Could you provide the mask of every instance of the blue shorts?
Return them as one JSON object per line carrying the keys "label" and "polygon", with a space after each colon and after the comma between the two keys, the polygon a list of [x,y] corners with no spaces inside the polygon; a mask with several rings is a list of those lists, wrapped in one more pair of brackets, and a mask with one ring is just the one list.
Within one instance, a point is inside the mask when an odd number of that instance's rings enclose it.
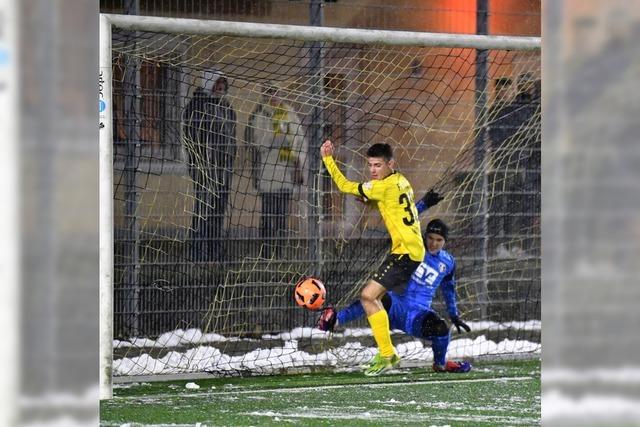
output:
{"label": "blue shorts", "polygon": [[434,311],[426,308],[411,308],[407,309],[404,303],[399,296],[392,292],[388,292],[387,294],[390,298],[391,302],[390,306],[387,310],[391,329],[399,329],[412,336],[422,338],[422,322],[425,316],[429,313],[435,313]]}

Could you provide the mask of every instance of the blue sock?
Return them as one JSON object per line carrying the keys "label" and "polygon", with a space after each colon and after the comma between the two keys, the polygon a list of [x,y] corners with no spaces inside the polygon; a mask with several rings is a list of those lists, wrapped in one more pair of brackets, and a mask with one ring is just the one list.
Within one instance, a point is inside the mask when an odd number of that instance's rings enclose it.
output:
{"label": "blue sock", "polygon": [[366,315],[364,309],[359,299],[351,304],[347,307],[341,310],[337,314],[337,318],[338,324],[343,325],[351,321],[356,320]]}
{"label": "blue sock", "polygon": [[444,366],[446,363],[446,355],[448,347],[450,340],[450,332],[446,335],[442,336],[433,336],[429,337],[432,343],[432,347],[434,358],[434,363],[437,365]]}

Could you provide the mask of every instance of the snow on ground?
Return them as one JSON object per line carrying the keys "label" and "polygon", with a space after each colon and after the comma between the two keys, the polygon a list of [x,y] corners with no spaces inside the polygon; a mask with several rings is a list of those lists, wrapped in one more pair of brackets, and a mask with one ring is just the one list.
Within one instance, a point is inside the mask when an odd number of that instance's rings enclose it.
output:
{"label": "snow on ground", "polygon": [[213,333],[203,334],[200,329],[194,328],[185,330],[179,329],[162,334],[157,340],[153,340],[145,338],[134,338],[128,341],[114,340],[113,344],[114,348],[132,347],[139,348],[157,348],[174,347],[184,345],[190,345],[194,343],[210,343],[232,341],[239,341],[239,338],[227,338],[221,335]]}
{"label": "snow on ground", "polygon": [[502,330],[513,329],[531,331],[541,331],[541,320],[530,320],[528,321],[520,322],[514,321],[501,323],[492,321],[471,321],[467,322],[470,327],[474,330],[483,330],[500,331]]}
{"label": "snow on ground", "polygon": [[[248,416],[269,418],[273,422],[294,422],[298,423],[303,420],[310,422],[317,419],[328,420],[334,424],[353,423],[356,419],[359,423],[398,425],[398,412],[393,409],[382,409],[362,410],[358,408],[347,410],[336,411],[329,408],[316,408],[311,412],[302,412],[298,410],[278,411],[269,410],[263,411],[251,411],[243,414]],[[443,415],[415,412],[417,413],[402,413],[402,422],[414,425],[434,425],[433,422],[441,422],[440,426],[448,426],[450,422],[455,421],[467,424],[467,423],[501,425],[511,425],[523,423],[530,425],[537,424],[538,419],[530,418],[515,418],[511,416],[482,414],[470,415],[461,415],[449,414]]]}
{"label": "snow on ground", "polygon": [[[239,338],[228,338],[218,334],[212,333],[203,334],[199,328],[185,329],[178,329],[164,333],[156,340],[144,338],[133,338],[127,341],[121,340],[114,340],[113,344],[114,348],[134,347],[139,348],[160,348],[199,344],[214,343],[244,340]],[[343,331],[330,334],[311,327],[298,327],[290,331],[277,334],[266,334],[262,336],[262,340],[295,340],[303,338],[344,337],[359,337],[371,335],[370,328],[348,328]],[[506,322],[502,323],[490,321],[471,321],[467,322],[472,329],[478,331],[500,331],[510,329],[533,331],[541,331],[541,321],[536,320],[521,322]]]}
{"label": "snow on ground", "polygon": [[[285,368],[320,366],[333,366],[338,367],[357,366],[367,361],[377,353],[376,347],[365,347],[359,342],[352,342],[313,355],[298,348],[298,341],[302,338],[326,339],[337,336],[356,337],[370,335],[370,330],[364,328],[358,329],[348,329],[341,334],[329,334],[313,328],[303,327],[275,335],[266,335],[264,339],[279,339],[284,341],[284,346],[266,349],[258,348],[242,355],[231,356],[224,354],[217,348],[208,344],[228,341],[225,337],[213,334],[203,334],[197,329],[179,330],[161,335],[150,347],[174,347],[181,345],[198,343],[205,344],[182,351],[170,351],[160,358],[155,358],[146,353],[139,356],[114,360],[113,365],[114,375],[144,375],[215,371],[230,372],[244,370],[248,370],[266,373]],[[497,343],[487,339],[483,335],[474,339],[464,338],[452,340],[448,352],[449,358],[475,357],[490,354],[540,353],[541,347],[540,343],[506,339]],[[397,351],[404,360],[432,362],[433,358],[432,350],[420,341],[416,340],[397,345]],[[132,340],[129,344],[134,345],[138,340]]]}

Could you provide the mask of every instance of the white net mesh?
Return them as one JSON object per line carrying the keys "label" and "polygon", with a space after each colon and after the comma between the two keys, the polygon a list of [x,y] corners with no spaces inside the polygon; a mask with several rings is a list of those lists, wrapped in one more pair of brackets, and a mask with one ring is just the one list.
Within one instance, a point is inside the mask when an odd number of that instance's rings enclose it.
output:
{"label": "white net mesh", "polygon": [[[433,187],[446,198],[422,217],[423,228],[432,216],[446,220],[452,231],[446,248],[457,258],[458,306],[473,332],[451,343],[450,355],[470,357],[540,352],[540,58],[539,51],[489,50],[479,55],[475,49],[403,47],[218,36],[200,36],[114,30],[113,47],[115,218],[115,375],[197,372],[228,374],[276,372],[282,369],[317,366],[355,366],[372,355],[375,346],[364,321],[330,335],[313,329],[317,314],[296,307],[292,296],[294,283],[304,275],[316,275],[327,285],[329,301],[339,307],[351,302],[389,249],[389,239],[377,211],[339,194],[321,164],[318,146],[326,136],[335,141],[337,162],[349,180],[367,181],[364,153],[372,143],[387,142],[393,146],[397,163],[419,197]],[[399,333],[392,338],[405,360],[430,361],[428,345]],[[445,313],[439,298],[433,308]]]}

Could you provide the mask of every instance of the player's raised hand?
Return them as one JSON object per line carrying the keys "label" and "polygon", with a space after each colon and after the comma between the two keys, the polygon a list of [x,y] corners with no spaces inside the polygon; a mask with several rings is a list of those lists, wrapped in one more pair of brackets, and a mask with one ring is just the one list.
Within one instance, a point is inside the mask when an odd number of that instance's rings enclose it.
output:
{"label": "player's raised hand", "polygon": [[453,324],[456,328],[459,334],[461,333],[461,328],[465,330],[466,332],[470,332],[471,328],[457,316],[453,316],[450,318]]}
{"label": "player's raised hand", "polygon": [[437,205],[440,201],[444,199],[444,196],[442,196],[436,191],[432,188],[423,196],[421,200],[422,200],[426,207],[427,208],[433,207],[433,206]]}
{"label": "player's raised hand", "polygon": [[322,157],[332,156],[333,154],[334,148],[332,143],[328,138],[322,145],[320,149]]}

